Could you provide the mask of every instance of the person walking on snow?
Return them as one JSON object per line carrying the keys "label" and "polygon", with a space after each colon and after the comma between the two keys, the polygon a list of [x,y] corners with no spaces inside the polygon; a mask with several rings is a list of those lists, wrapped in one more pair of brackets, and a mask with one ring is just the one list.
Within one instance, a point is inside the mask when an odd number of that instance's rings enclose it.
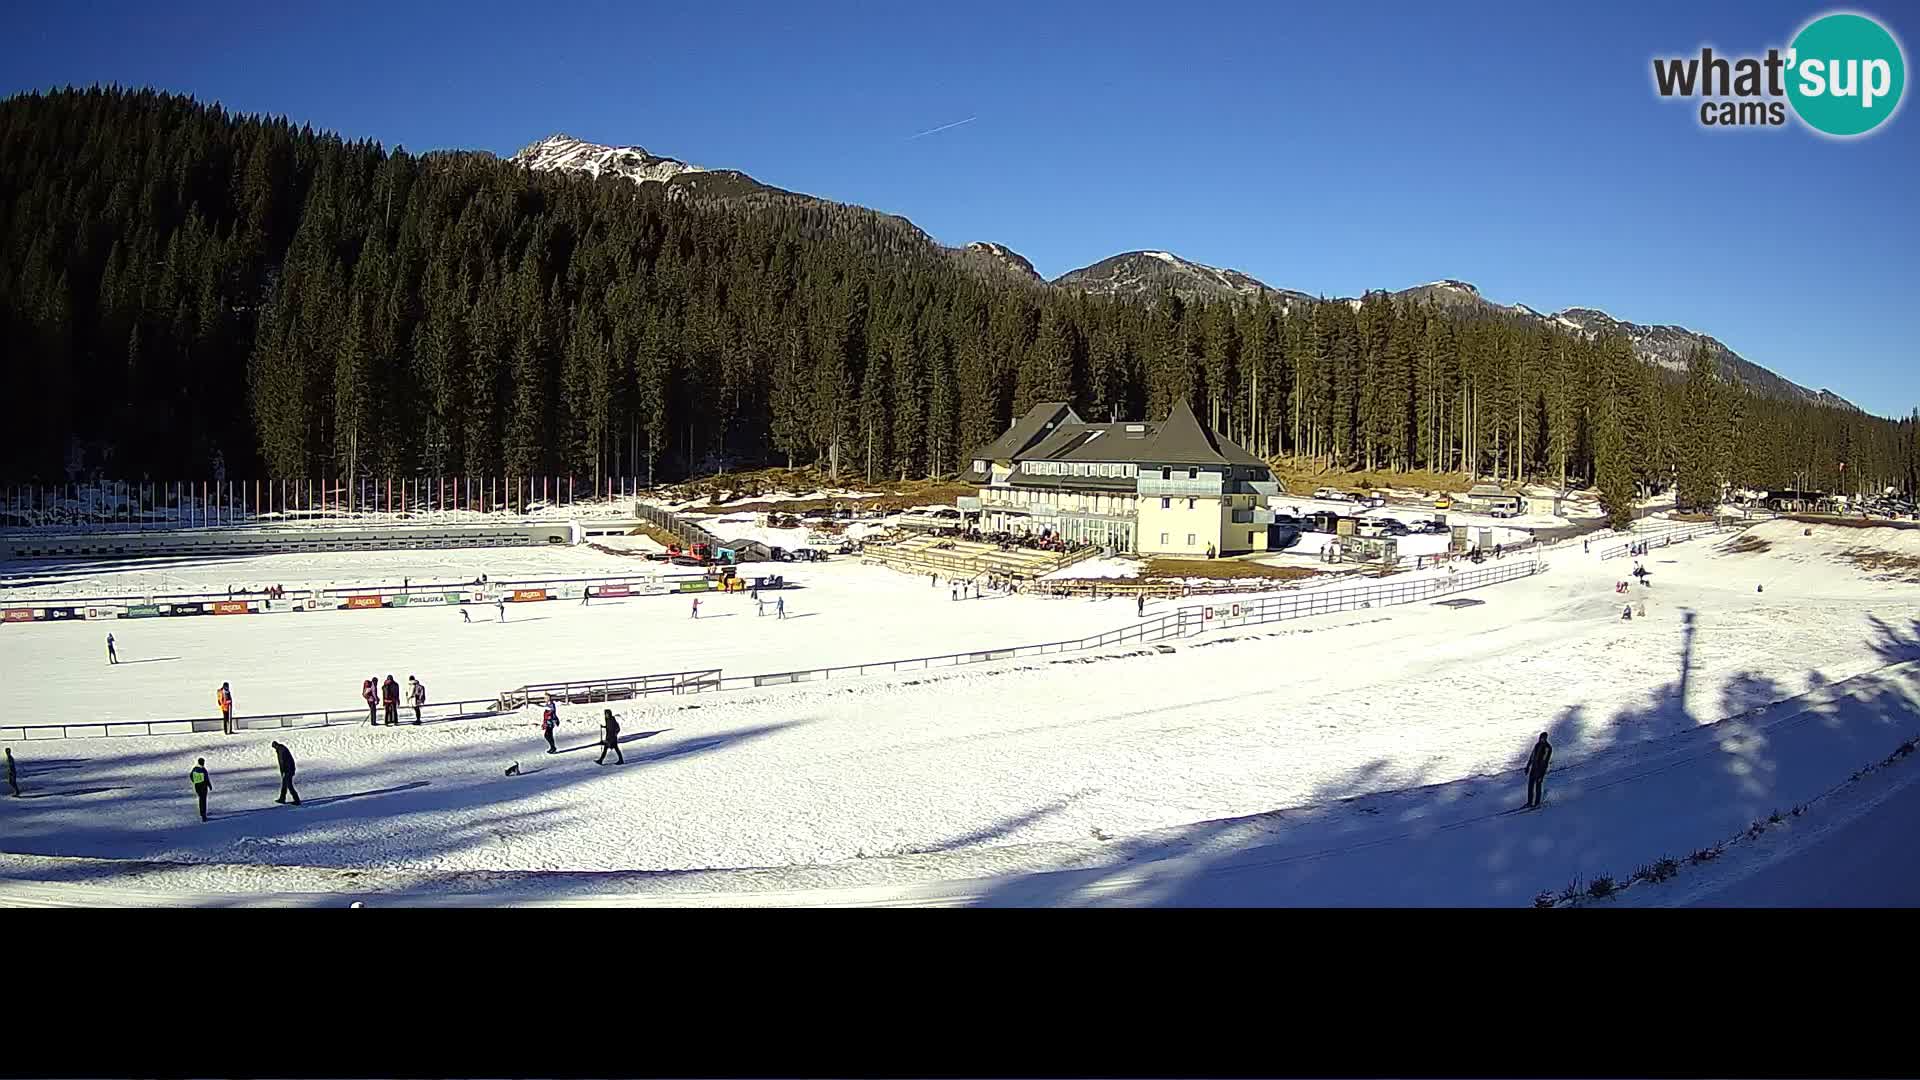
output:
{"label": "person walking on snow", "polygon": [[756,604],[756,613],[757,617],[763,617],[765,605],[763,600],[759,599],[757,596],[753,599]]}
{"label": "person walking on snow", "polygon": [[540,724],[541,730],[548,746],[547,754],[553,754],[557,753],[554,736],[559,720],[556,706],[550,699],[543,711]]}
{"label": "person walking on snow", "polygon": [[382,687],[382,699],[384,707],[385,721],[386,726],[398,726],[398,708],[400,695],[398,683],[390,673]]}
{"label": "person walking on snow", "polygon": [[784,620],[785,616],[784,597],[777,598],[777,620]]}
{"label": "person walking on snow", "polygon": [[604,764],[605,753],[611,749],[616,755],[616,764],[625,764],[618,742],[620,727],[611,710],[604,710],[602,750],[595,764]]}
{"label": "person walking on snow", "polygon": [[233,702],[229,684],[224,681],[214,697],[222,715],[223,727],[223,734],[229,735],[233,734],[232,714]]}
{"label": "person walking on snow", "polygon": [[1137,595],[1137,618],[1144,618],[1144,594]]}
{"label": "person walking on snow", "polygon": [[110,665],[117,664],[117,655],[115,647],[115,641],[113,633],[108,633],[106,637],[106,647]]}
{"label": "person walking on snow", "polygon": [[1542,732],[1530,755],[1527,767],[1528,782],[1526,807],[1535,808],[1540,806],[1543,800],[1543,785],[1552,754],[1552,748],[1546,732]]}
{"label": "person walking on snow", "polygon": [[461,608],[461,612],[463,619],[463,624],[470,624],[471,622],[470,613],[467,607],[463,605]]}
{"label": "person walking on snow", "polygon": [[20,791],[18,783],[14,758],[9,747],[5,749],[7,780],[12,796],[19,797]]}
{"label": "person walking on snow", "polygon": [[496,600],[497,616],[498,621],[502,623],[506,622],[505,610],[506,612],[504,600]]}
{"label": "person walking on snow", "polygon": [[200,818],[204,822],[208,820],[207,807],[207,797],[212,788],[209,774],[205,766],[204,758],[198,758],[196,766],[189,772],[189,778],[197,798]]}
{"label": "person walking on snow", "polygon": [[375,678],[363,679],[362,696],[368,707],[370,725],[378,726],[378,696],[376,688],[377,684]]}
{"label": "person walking on snow", "polygon": [[270,743],[276,755],[281,784],[279,796],[274,800],[278,804],[284,804],[290,795],[294,806],[300,805],[300,800],[293,784],[295,769],[295,763],[289,749],[282,743],[275,741]]}
{"label": "person walking on snow", "polygon": [[426,692],[423,684],[414,676],[410,674],[409,681],[408,699],[414,711],[415,719],[413,723],[417,726],[421,724],[421,712],[426,702]]}
{"label": "person walking on snow", "polygon": [[690,617],[697,620],[699,613],[700,602],[698,597],[694,597],[692,601]]}

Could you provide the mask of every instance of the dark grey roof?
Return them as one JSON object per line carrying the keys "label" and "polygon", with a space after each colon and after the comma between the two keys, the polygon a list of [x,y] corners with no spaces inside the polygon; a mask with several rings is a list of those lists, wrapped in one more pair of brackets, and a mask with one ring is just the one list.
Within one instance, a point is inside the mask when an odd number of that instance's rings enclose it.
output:
{"label": "dark grey roof", "polygon": [[1137,460],[1163,462],[1170,464],[1228,464],[1265,466],[1264,462],[1236,444],[1223,438],[1199,421],[1184,398],[1175,402],[1167,420],[1161,424],[1155,437]]}
{"label": "dark grey roof", "polygon": [[1198,420],[1184,399],[1175,403],[1167,420],[1159,423],[1133,421],[1098,424],[1083,423],[1065,403],[1043,403],[1035,407],[1000,438],[972,456],[984,460],[1042,460],[1072,462],[1122,462],[1140,464],[1195,465],[1236,465],[1265,467],[1265,462],[1236,444],[1226,440]]}
{"label": "dark grey roof", "polygon": [[1009,461],[1021,456],[1057,426],[1064,423],[1079,424],[1079,420],[1066,402],[1044,402],[1036,405],[997,439],[972,455],[976,459],[991,461]]}

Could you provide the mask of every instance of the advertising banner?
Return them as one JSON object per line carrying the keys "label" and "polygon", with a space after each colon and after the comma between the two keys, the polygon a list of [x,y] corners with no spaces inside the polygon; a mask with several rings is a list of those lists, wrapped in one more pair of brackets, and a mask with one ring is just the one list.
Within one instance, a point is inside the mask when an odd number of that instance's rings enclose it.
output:
{"label": "advertising banner", "polygon": [[35,617],[34,609],[24,608],[5,609],[4,613],[0,613],[0,621],[9,622],[26,622],[33,621]]}
{"label": "advertising banner", "polygon": [[703,579],[697,580],[684,580],[679,583],[679,591],[685,593],[707,591],[708,587],[708,582]]}
{"label": "advertising banner", "polygon": [[378,595],[364,596],[351,596],[347,598],[346,607],[352,609],[378,608],[383,606],[382,597]]}
{"label": "advertising banner", "polygon": [[153,617],[162,615],[163,613],[159,605],[146,604],[142,605],[132,605],[127,608],[126,615],[131,618],[144,617]]}
{"label": "advertising banner", "polygon": [[203,605],[196,603],[185,603],[187,604],[159,605],[163,614],[179,616],[200,615],[204,613]]}
{"label": "advertising banner", "polygon": [[511,596],[512,602],[519,602],[542,601],[547,599],[547,591],[543,589],[525,589],[523,590],[514,590]]}
{"label": "advertising banner", "polygon": [[98,620],[118,618],[122,613],[116,608],[90,608],[86,610],[85,616],[87,620]]}
{"label": "advertising banner", "polygon": [[631,594],[647,596],[654,596],[669,595],[673,590],[665,583],[654,581],[641,586]]}
{"label": "advertising banner", "polygon": [[217,615],[238,614],[249,613],[250,609],[248,603],[244,601],[217,601],[212,604],[212,613]]}
{"label": "advertising banner", "polygon": [[597,597],[625,597],[629,595],[629,586],[624,584],[590,586],[590,595]]}
{"label": "advertising banner", "polygon": [[82,613],[79,609],[68,607],[45,608],[44,618],[51,620],[70,620],[80,618]]}
{"label": "advertising banner", "polygon": [[412,606],[458,604],[460,595],[453,593],[417,593],[403,595],[394,597],[393,602],[394,606]]}

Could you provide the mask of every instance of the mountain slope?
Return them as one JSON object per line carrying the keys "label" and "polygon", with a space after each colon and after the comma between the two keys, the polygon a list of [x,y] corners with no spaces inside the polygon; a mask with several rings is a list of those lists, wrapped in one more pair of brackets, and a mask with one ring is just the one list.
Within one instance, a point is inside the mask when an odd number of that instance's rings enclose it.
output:
{"label": "mountain slope", "polygon": [[1149,298],[1169,289],[1184,297],[1206,299],[1254,298],[1264,293],[1288,303],[1313,299],[1305,293],[1276,289],[1240,271],[1199,264],[1164,251],[1134,251],[1116,255],[1089,266],[1070,271],[1053,280],[1051,284],[1104,296]]}
{"label": "mountain slope", "polygon": [[1829,391],[1808,389],[1745,359],[1714,338],[1682,327],[1669,325],[1644,325],[1621,320],[1597,309],[1574,306],[1548,316],[1523,304],[1503,305],[1486,299],[1472,284],[1455,279],[1444,279],[1392,293],[1396,299],[1424,302],[1452,312],[1477,312],[1536,320],[1591,337],[1619,333],[1627,337],[1641,361],[1675,373],[1685,371],[1687,356],[1697,343],[1705,345],[1725,379],[1745,385],[1763,395],[1857,410],[1855,406]]}
{"label": "mountain slope", "polygon": [[1687,357],[1696,344],[1704,344],[1724,378],[1745,385],[1763,395],[1857,410],[1857,406],[1824,388],[1817,390],[1806,388],[1740,356],[1715,338],[1675,325],[1643,325],[1619,320],[1601,310],[1575,307],[1566,309],[1553,316],[1556,322],[1590,334],[1622,333],[1632,342],[1636,355],[1647,363],[1671,371],[1685,371]]}
{"label": "mountain slope", "polygon": [[[973,274],[992,280],[1014,279],[1025,285],[1056,287],[1127,299],[1150,299],[1169,289],[1188,299],[1248,299],[1265,294],[1284,306],[1314,299],[1309,294],[1273,287],[1241,271],[1210,266],[1163,251],[1146,250],[1121,253],[1046,282],[1023,256],[1000,243],[976,242],[957,249],[941,246],[905,218],[785,191],[734,170],[711,169],[652,153],[639,146],[605,146],[557,133],[514,154],[510,161],[536,171],[624,177],[640,185],[663,184],[670,194],[729,200],[758,196],[787,196],[861,216],[876,215],[897,226],[908,242],[926,242]],[[1590,336],[1618,332],[1627,335],[1641,360],[1667,370],[1684,370],[1686,356],[1696,342],[1705,343],[1725,376],[1766,395],[1854,409],[1853,405],[1828,391],[1805,388],[1743,358],[1712,337],[1675,326],[1648,326],[1625,321],[1593,308],[1573,307],[1549,316],[1523,304],[1505,305],[1488,300],[1470,282],[1443,279],[1391,293],[1396,299],[1430,304],[1456,314],[1475,313],[1531,319]]]}

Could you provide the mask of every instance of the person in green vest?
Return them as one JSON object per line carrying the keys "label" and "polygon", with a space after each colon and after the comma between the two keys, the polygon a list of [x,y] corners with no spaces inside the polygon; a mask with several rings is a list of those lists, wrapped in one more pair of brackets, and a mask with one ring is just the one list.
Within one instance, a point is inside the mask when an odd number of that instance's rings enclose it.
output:
{"label": "person in green vest", "polygon": [[200,817],[203,822],[208,820],[206,805],[207,796],[211,789],[210,777],[206,768],[204,758],[200,758],[189,774],[189,778],[197,797]]}

